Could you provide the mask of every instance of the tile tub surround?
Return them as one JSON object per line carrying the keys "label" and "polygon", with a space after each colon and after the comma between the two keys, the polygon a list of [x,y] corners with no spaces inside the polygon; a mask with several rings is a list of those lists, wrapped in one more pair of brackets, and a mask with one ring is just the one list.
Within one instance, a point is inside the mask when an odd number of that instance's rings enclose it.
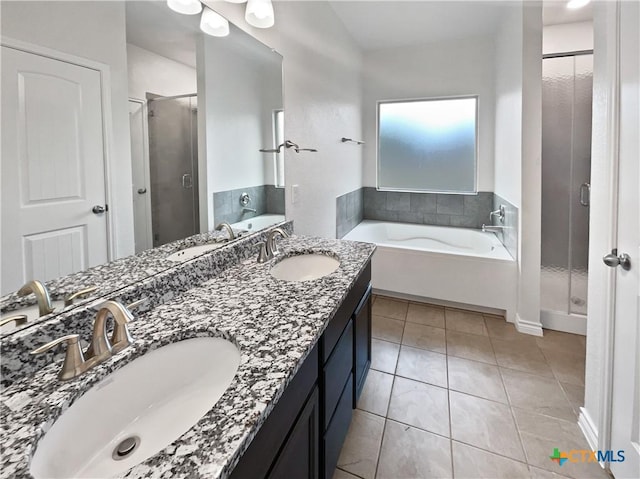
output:
{"label": "tile tub surround", "polygon": [[[272,227],[250,235],[184,263],[172,263],[173,267],[137,283],[130,284],[103,297],[95,299],[67,313],[61,314],[50,319],[44,319],[39,323],[32,323],[31,327],[6,336],[0,340],[0,347],[3,353],[0,368],[2,379],[1,384],[2,388],[8,387],[16,381],[34,374],[53,360],[50,355],[30,356],[29,352],[48,342],[71,332],[79,334],[86,339],[90,338],[96,311],[93,307],[108,299],[118,299],[125,305],[142,298],[148,298],[147,302],[139,307],[133,314],[137,316],[159,305],[172,300],[178,295],[208,280],[244,260],[257,256],[256,244],[264,241]],[[206,238],[206,234],[183,240],[184,246],[198,244]],[[293,222],[286,222],[279,226],[291,234],[293,230]],[[55,359],[60,359],[64,356],[61,351]]]}
{"label": "tile tub surround", "polygon": [[[241,365],[230,387],[218,402],[193,428],[156,455],[125,473],[126,477],[172,477],[179,475],[213,478],[226,478],[313,347],[375,250],[371,244],[303,237],[293,237],[281,241],[283,256],[259,265],[254,257],[226,270],[218,276],[147,313],[131,324],[131,333],[136,340],[133,345],[75,380],[63,383],[56,380],[60,363],[52,364],[38,371],[32,378],[18,382],[5,391],[0,401],[0,408],[4,418],[0,441],[3,450],[0,477],[28,477],[29,461],[38,441],[62,413],[87,390],[113,371],[148,351],[177,341],[200,336],[219,336],[232,340],[241,350]],[[269,275],[269,268],[282,257],[303,251],[330,251],[342,260],[336,272],[314,281],[292,282],[278,280]]]}
{"label": "tile tub surround", "polygon": [[466,195],[435,193],[419,193],[380,191],[373,187],[364,187],[364,219],[424,224],[473,228],[479,228],[488,222],[494,196],[492,192],[480,192],[470,195]]}
{"label": "tile tub surround", "polygon": [[502,224],[497,218],[493,218],[492,225],[499,225],[507,227],[503,232],[496,233],[497,236],[514,259],[517,259],[518,243],[518,223],[519,213],[518,208],[495,193],[493,199],[493,211],[499,209],[501,204],[505,206],[505,220]]}
{"label": "tile tub surround", "polygon": [[364,218],[364,196],[363,187],[340,196],[336,198],[336,237],[341,239],[345,235],[361,222]]}
{"label": "tile tub surround", "polygon": [[[272,185],[258,185],[260,186],[247,187],[213,193],[214,213],[215,224],[222,222],[234,223],[264,214],[285,214],[285,197],[284,188],[277,188]],[[248,193],[251,199],[251,203],[246,207],[256,209],[256,213],[242,211],[243,206],[240,203],[240,195],[245,192]]]}
{"label": "tile tub surround", "polygon": [[[518,333],[514,326],[498,316],[375,295],[372,308],[372,364],[338,463],[339,472],[334,477],[349,473],[363,479],[402,478],[510,479],[555,478],[608,478],[606,472],[595,463],[558,465],[549,459],[555,446],[570,449],[590,449],[577,424],[577,416],[584,399],[584,377],[585,345],[584,336],[545,330],[542,338]],[[566,363],[574,366],[571,371],[566,369]],[[429,369],[432,373],[427,376],[422,372]],[[409,349],[411,355],[402,354]]]}

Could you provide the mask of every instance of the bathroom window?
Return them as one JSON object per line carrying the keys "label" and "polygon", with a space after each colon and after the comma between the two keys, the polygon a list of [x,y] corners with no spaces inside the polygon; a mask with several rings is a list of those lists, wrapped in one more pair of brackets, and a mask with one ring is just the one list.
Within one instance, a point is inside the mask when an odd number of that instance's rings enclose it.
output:
{"label": "bathroom window", "polygon": [[[275,110],[273,113],[273,124],[274,148],[275,148],[284,143],[284,110]],[[284,188],[285,184],[284,179],[284,146],[280,153],[274,153],[274,183],[276,188]]]}
{"label": "bathroom window", "polygon": [[444,192],[455,193],[476,193],[477,133],[477,96],[464,97],[402,101],[386,101],[378,103],[378,134],[377,185],[380,190]]}

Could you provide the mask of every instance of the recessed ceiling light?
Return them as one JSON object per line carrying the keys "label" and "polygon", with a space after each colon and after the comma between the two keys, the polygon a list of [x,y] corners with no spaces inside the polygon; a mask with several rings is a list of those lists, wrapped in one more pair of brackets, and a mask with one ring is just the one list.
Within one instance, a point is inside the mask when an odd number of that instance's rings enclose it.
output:
{"label": "recessed ceiling light", "polygon": [[578,9],[583,7],[588,4],[592,0],[569,0],[567,4],[567,8],[570,9]]}

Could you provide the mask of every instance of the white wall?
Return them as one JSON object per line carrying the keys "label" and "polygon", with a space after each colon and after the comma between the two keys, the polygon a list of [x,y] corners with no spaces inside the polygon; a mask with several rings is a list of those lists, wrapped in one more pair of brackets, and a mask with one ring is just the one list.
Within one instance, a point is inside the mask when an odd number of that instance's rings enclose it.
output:
{"label": "white wall", "polygon": [[111,186],[112,195],[110,209],[115,241],[114,248],[115,258],[134,253],[133,210],[131,184],[130,137],[128,107],[128,87],[125,36],[125,10],[123,2],[50,2],[44,1],[10,2],[2,1],[2,35],[106,64],[110,67],[112,124],[108,125],[112,138],[110,149],[111,165]]}
{"label": "white wall", "polygon": [[[244,5],[206,0],[207,4],[241,28],[279,52],[284,58],[284,82],[285,138],[297,143],[302,147],[318,148],[318,153],[305,152],[298,154],[288,149],[285,155],[286,207],[287,218],[295,220],[295,233],[334,237],[336,228],[336,197],[362,186],[362,148],[339,142],[343,136],[357,138],[362,137],[361,114],[361,52],[329,5],[324,2],[274,2],[276,23],[273,28],[264,30],[253,28],[244,21]],[[298,185],[298,200],[294,205],[290,192],[291,185]]]}
{"label": "white wall", "polygon": [[494,192],[520,209],[521,193],[520,186],[522,155],[522,44],[522,7],[514,5],[509,9],[496,37],[495,64],[495,99],[496,103],[495,122],[495,131]]}
{"label": "white wall", "polygon": [[578,22],[572,23],[545,26],[543,30],[543,54],[560,53],[572,52],[593,49],[594,36],[593,31],[593,22]]}
{"label": "white wall", "polygon": [[494,132],[495,112],[494,69],[493,60],[495,53],[493,37],[484,37],[380,50],[366,52],[364,58],[364,94],[363,119],[365,140],[363,182],[365,186],[376,187],[376,115],[377,101],[383,100],[428,98],[433,97],[473,95],[479,95],[478,176],[478,191],[494,191]]}
{"label": "white wall", "polygon": [[197,74],[195,69],[183,64],[164,57],[132,44],[126,44],[129,86],[129,97],[145,101],[147,92],[164,96],[170,96],[195,93],[197,89]]}

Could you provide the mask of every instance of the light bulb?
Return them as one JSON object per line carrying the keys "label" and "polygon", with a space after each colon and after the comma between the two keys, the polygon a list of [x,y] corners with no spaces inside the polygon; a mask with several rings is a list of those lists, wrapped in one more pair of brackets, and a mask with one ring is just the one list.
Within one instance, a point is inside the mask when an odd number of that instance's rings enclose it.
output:
{"label": "light bulb", "polygon": [[229,22],[223,17],[216,12],[206,7],[205,7],[202,14],[200,25],[200,29],[206,34],[218,37],[224,37],[229,35]]}
{"label": "light bulb", "polygon": [[199,0],[167,0],[167,4],[170,9],[179,13],[183,14],[192,15],[200,13],[202,10],[202,5]]}
{"label": "light bulb", "polygon": [[239,4],[244,3],[248,0],[225,0],[226,2]]}
{"label": "light bulb", "polygon": [[274,13],[273,6],[270,0],[248,0],[245,13],[245,20],[251,25],[258,28],[271,28],[274,24]]}

